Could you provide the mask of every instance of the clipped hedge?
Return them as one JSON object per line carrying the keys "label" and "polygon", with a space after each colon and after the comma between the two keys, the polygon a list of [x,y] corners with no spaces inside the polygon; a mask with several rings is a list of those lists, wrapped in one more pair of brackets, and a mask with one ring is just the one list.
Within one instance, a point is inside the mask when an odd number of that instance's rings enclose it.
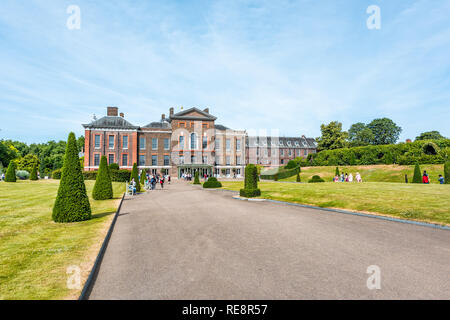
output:
{"label": "clipped hedge", "polygon": [[248,198],[252,197],[256,197],[261,195],[261,192],[259,188],[258,190],[258,171],[257,167],[253,164],[250,164],[246,166],[245,170],[245,174],[244,189],[240,189],[240,196]]}
{"label": "clipped hedge", "polygon": [[[402,165],[414,165],[415,163],[424,164],[440,164],[444,163],[450,159],[450,139],[444,139],[440,140],[425,140],[408,143],[402,143],[390,145],[374,145],[358,147],[337,149],[335,150],[325,150],[315,154],[308,155],[308,161],[311,166],[328,166],[351,165],[397,164]],[[295,161],[300,162],[299,157]]]}
{"label": "clipped hedge", "polygon": [[447,161],[444,166],[444,180],[445,184],[450,184],[450,161]]}
{"label": "clipped hedge", "polygon": [[211,177],[203,184],[203,188],[221,188],[222,186],[222,185],[215,177]]}
{"label": "clipped hedge", "polygon": [[279,168],[278,172],[277,172],[273,174],[268,174],[264,175],[264,174],[261,175],[261,179],[266,180],[270,180],[279,181],[277,180],[288,178],[295,175],[300,172],[300,167],[296,167],[291,169]]}
{"label": "clipped hedge", "polygon": [[313,178],[309,180],[308,183],[322,183],[326,181],[320,177],[321,176],[315,175],[312,177]]}

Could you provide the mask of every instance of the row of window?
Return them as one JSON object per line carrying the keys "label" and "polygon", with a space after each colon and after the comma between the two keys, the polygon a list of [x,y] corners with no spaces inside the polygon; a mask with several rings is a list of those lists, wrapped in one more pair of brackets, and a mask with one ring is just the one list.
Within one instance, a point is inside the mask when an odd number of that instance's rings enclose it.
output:
{"label": "row of window", "polygon": [[[113,135],[109,135],[108,138],[108,145],[109,149],[114,149],[115,147],[115,136]],[[95,135],[94,138],[94,145],[97,150],[101,147],[101,136],[99,135]],[[146,138],[144,137],[140,137],[139,143],[139,147],[142,151],[146,149]],[[122,136],[122,149],[128,149],[128,136]],[[165,150],[169,150],[170,148],[170,139],[168,138],[164,138],[163,141]],[[152,150],[157,150],[158,148],[158,139],[156,138],[152,138]]]}
{"label": "row of window", "polygon": [[[128,159],[128,154],[122,154],[121,165],[125,167],[129,166]],[[144,155],[139,155],[139,166],[145,166],[147,165],[146,160],[146,156]],[[151,158],[151,165],[154,166],[158,166],[158,159],[157,155],[152,155]],[[94,166],[99,166],[100,164],[100,154],[94,154]],[[169,155],[164,155],[163,160],[163,165],[165,166],[169,166],[170,164],[170,159]],[[108,164],[115,163],[115,155],[113,154],[109,154],[108,157]]]}
{"label": "row of window", "polygon": [[[222,157],[216,157],[215,160],[215,164],[218,165],[223,165]],[[231,165],[231,158],[230,156],[226,156],[225,161],[225,165]],[[208,164],[208,157],[206,156],[202,156],[202,164]],[[241,158],[240,156],[236,156],[235,158],[236,162],[236,165],[241,165]],[[189,163],[197,163],[197,158],[195,155],[191,155],[191,162]],[[180,164],[184,164],[185,163],[185,159],[184,156],[180,156],[179,158],[179,162]]]}
{"label": "row of window", "polygon": [[[290,156],[295,155],[295,151],[291,150],[293,149],[288,149],[287,155]],[[284,156],[285,155],[285,151],[284,149],[280,149],[280,156]],[[268,149],[264,149],[264,156],[268,156]],[[308,150],[306,149],[304,149],[304,156],[307,156],[308,154]],[[256,155],[260,155],[259,149],[256,149]],[[300,156],[300,150],[297,150],[297,156]]]}
{"label": "row of window", "polygon": [[[139,155],[139,166],[145,166],[147,165],[146,160],[146,156],[144,155]],[[158,156],[156,155],[152,155],[151,158],[151,165],[154,166],[158,166]],[[164,155],[163,160],[163,165],[165,166],[169,166],[170,164],[170,159],[169,155]]]}

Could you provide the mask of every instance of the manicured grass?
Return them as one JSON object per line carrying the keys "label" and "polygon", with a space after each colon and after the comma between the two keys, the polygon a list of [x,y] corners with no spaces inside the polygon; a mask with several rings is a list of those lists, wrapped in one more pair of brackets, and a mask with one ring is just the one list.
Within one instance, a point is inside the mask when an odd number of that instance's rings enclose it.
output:
{"label": "manicured grass", "polygon": [[64,224],[57,224],[52,221],[51,214],[59,183],[57,180],[42,180],[40,181],[22,181],[15,183],[0,183],[0,299],[58,299],[77,298],[81,290],[69,290],[66,285],[68,277],[66,273],[67,267],[74,265],[81,267],[83,284],[91,268],[120,200],[121,196],[125,189],[125,183],[113,183],[115,200],[98,201],[92,200],[91,195],[95,181],[85,181],[92,209],[93,216],[92,220],[78,223]]}
{"label": "manicured grass", "polygon": [[[323,207],[348,209],[357,211],[383,214],[406,219],[431,222],[450,225],[450,185],[437,185],[386,183],[332,183],[293,183],[271,182],[260,182],[258,186],[262,192],[262,198],[293,202]],[[236,182],[222,181],[224,188],[237,191],[243,187],[243,182]]]}
{"label": "manicured grass", "polygon": [[[392,182],[405,183],[405,174],[408,175],[409,182],[412,182],[414,166],[384,165],[369,165],[367,166],[338,166],[339,170],[349,174],[352,173],[354,178],[357,172],[360,173],[364,182]],[[336,166],[327,166],[323,167],[307,167],[301,168],[301,172],[300,176],[302,182],[307,182],[314,175],[318,175],[326,181],[332,181],[335,174],[335,170]],[[425,169],[429,175],[430,181],[431,183],[438,184],[438,175],[443,173],[443,164],[437,165],[420,165],[422,174]],[[293,176],[279,181],[295,181],[296,177],[295,175]]]}

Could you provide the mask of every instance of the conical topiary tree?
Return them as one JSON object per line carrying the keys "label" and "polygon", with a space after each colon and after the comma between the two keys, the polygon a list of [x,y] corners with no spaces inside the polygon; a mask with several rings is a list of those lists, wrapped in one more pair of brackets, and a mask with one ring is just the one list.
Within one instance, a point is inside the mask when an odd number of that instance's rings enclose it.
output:
{"label": "conical topiary tree", "polygon": [[339,168],[337,167],[336,166],[335,175],[336,176],[340,176]]}
{"label": "conical topiary tree", "polygon": [[447,161],[444,165],[444,180],[445,184],[450,184],[450,161]]}
{"label": "conical topiary tree", "polygon": [[300,171],[297,171],[296,180],[296,182],[301,182],[300,175]]}
{"label": "conical topiary tree", "polygon": [[16,182],[16,165],[14,161],[10,161],[10,162],[5,175],[5,182]]}
{"label": "conical topiary tree", "polygon": [[30,175],[30,179],[31,181],[35,181],[38,180],[37,171],[37,166],[35,163],[32,168],[31,174]]}
{"label": "conical topiary tree", "polygon": [[96,181],[92,193],[93,199],[98,200],[104,200],[113,198],[113,190],[112,183],[110,175],[106,156],[102,156],[101,159],[98,173],[97,174]]}
{"label": "conical topiary tree", "polygon": [[89,220],[91,217],[91,209],[79,160],[78,149],[75,135],[72,131],[69,135],[64,158],[62,173],[57,196],[53,209],[52,217],[55,222],[75,222]]}
{"label": "conical topiary tree", "polygon": [[146,176],[146,172],[144,168],[141,173],[140,179],[140,183],[143,185],[145,185]]}
{"label": "conical topiary tree", "polygon": [[420,167],[418,163],[416,163],[414,170],[414,174],[413,178],[412,183],[422,183],[421,172]]}
{"label": "conical topiary tree", "polygon": [[133,178],[136,183],[136,192],[140,192],[141,191],[139,177],[137,165],[135,162],[133,165],[130,181],[130,183]]}
{"label": "conical topiary tree", "polygon": [[197,171],[195,171],[194,179],[194,183],[192,184],[201,184],[199,178],[199,172]]}

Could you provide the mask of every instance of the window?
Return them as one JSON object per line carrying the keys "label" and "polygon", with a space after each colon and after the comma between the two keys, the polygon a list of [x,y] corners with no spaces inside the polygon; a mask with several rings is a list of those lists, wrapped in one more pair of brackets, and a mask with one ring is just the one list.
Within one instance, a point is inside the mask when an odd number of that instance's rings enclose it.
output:
{"label": "window", "polygon": [[207,135],[203,136],[202,144],[202,148],[205,149],[207,148],[207,143],[208,145],[207,140],[207,136],[205,136]]}
{"label": "window", "polygon": [[158,148],[158,139],[156,138],[152,138],[152,150],[157,150]]}
{"label": "window", "polygon": [[236,158],[236,164],[239,165],[241,164],[241,158],[242,157],[238,156]]}
{"label": "window", "polygon": [[281,159],[281,164],[284,164],[284,159]]}
{"label": "window", "polygon": [[110,164],[114,163],[114,154],[109,154],[108,157],[108,163]]}
{"label": "window", "polygon": [[222,161],[221,163],[221,158],[222,157],[218,156],[216,158],[216,165],[221,165]]}
{"label": "window", "polygon": [[231,149],[231,140],[230,139],[226,139],[226,149],[227,151]]}
{"label": "window", "polygon": [[208,124],[207,123],[203,123],[202,126],[202,127],[206,129],[207,127],[208,129]]}
{"label": "window", "polygon": [[197,137],[196,133],[192,133],[191,136],[191,150],[196,150],[197,148]]}
{"label": "window", "polygon": [[100,162],[100,156],[99,154],[95,154],[94,157],[94,166],[99,166]]}
{"label": "window", "polygon": [[237,168],[239,169],[236,169],[236,174],[239,175],[241,174],[241,169]]}
{"label": "window", "polygon": [[140,137],[139,143],[140,147],[140,150],[145,150],[146,148],[146,138],[144,137]]}
{"label": "window", "polygon": [[307,156],[308,156],[308,152],[307,148],[304,152],[304,155]]}
{"label": "window", "polygon": [[94,139],[95,143],[95,148],[98,149],[100,148],[100,135],[95,135]]}
{"label": "window", "polygon": [[123,149],[128,149],[128,136],[123,136],[123,141],[122,145]]}
{"label": "window", "polygon": [[202,156],[202,162],[203,164],[207,164],[208,160],[206,159],[209,157],[205,156]]}
{"label": "window", "polygon": [[179,156],[179,162],[180,164],[184,164],[185,163],[184,156]]}
{"label": "window", "polygon": [[111,135],[109,137],[109,149],[114,149],[114,137],[115,136]]}
{"label": "window", "polygon": [[292,154],[292,150],[290,148],[289,150],[289,156],[293,155]]}
{"label": "window", "polygon": [[230,156],[226,156],[226,165],[230,165],[231,163],[231,161]]}
{"label": "window", "polygon": [[169,155],[164,155],[164,166],[169,166],[170,164],[170,160]]}
{"label": "window", "polygon": [[239,139],[237,140],[236,141],[236,151],[240,151],[241,147],[241,140]]}
{"label": "window", "polygon": [[122,157],[122,166],[128,166],[128,154],[123,154]]}
{"label": "window", "polygon": [[139,166],[145,166],[146,164],[146,160],[145,162],[146,158],[145,160],[145,155],[139,155]]}
{"label": "window", "polygon": [[267,156],[268,156],[268,149],[265,149],[264,151],[264,155]]}
{"label": "window", "polygon": [[165,150],[169,150],[170,149],[169,140],[168,138],[164,138],[164,148]]}
{"label": "window", "polygon": [[191,155],[191,162],[192,164],[196,163],[196,157],[193,155]]}
{"label": "window", "polygon": [[152,155],[152,166],[157,166],[158,165],[157,162],[157,155]]}
{"label": "window", "polygon": [[184,136],[180,136],[179,139],[179,145],[180,149],[184,150],[185,146],[184,140]]}
{"label": "window", "polygon": [[216,139],[215,142],[215,147],[216,151],[218,149],[220,149],[220,139]]}
{"label": "window", "polygon": [[284,149],[281,149],[280,154],[282,156],[284,156]]}

